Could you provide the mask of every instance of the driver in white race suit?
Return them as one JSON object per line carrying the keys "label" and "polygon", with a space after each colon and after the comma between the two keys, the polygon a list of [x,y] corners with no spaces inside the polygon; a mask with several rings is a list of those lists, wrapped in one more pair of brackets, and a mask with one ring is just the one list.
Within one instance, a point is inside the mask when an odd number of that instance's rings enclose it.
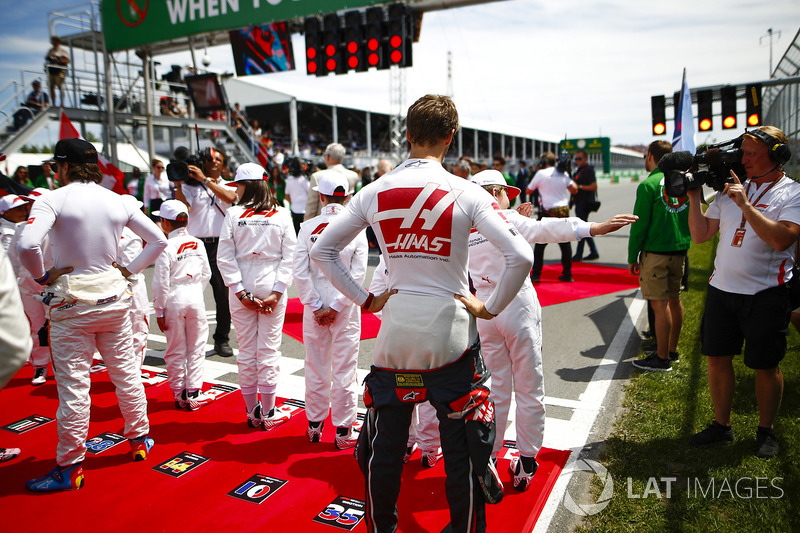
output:
{"label": "driver in white race suit", "polygon": [[[134,460],[144,460],[154,443],[148,435],[147,403],[140,375],[140,360],[133,354],[132,333],[129,312],[131,293],[129,277],[140,272],[154,261],[166,246],[165,236],[150,219],[116,194],[101,186],[102,174],[99,168],[97,152],[91,144],[81,139],[59,140],[55,150],[59,179],[65,185],[35,202],[25,229],[20,237],[18,247],[21,262],[39,284],[45,286],[49,302],[50,344],[58,395],[56,467],[43,477],[28,481],[26,487],[33,491],[75,490],[83,486],[82,462],[85,456],[90,414],[90,369],[95,348],[99,350],[114,386],[125,423],[124,436],[129,439]],[[122,232],[127,225],[148,243],[143,252],[127,265],[118,265],[115,261]],[[54,267],[47,272],[44,267],[41,245],[49,234]]]}
{"label": "driver in white race suit", "polygon": [[[447,480],[445,485],[453,532],[486,531],[485,502],[494,503],[502,499],[502,486],[490,458],[495,432],[492,403],[486,383],[489,377],[481,356],[475,317],[492,319],[514,298],[532,266],[532,249],[492,205],[492,198],[473,184],[446,172],[441,163],[459,126],[457,110],[449,97],[429,94],[416,101],[408,110],[407,137],[412,146],[409,160],[356,194],[342,213],[325,229],[310,254],[336,288],[371,313],[383,309],[381,328],[374,347],[374,364],[366,382],[364,398],[368,411],[357,445],[357,456],[366,482],[366,524],[369,532],[395,531],[397,523],[397,501],[413,405],[428,400],[437,409]],[[368,225],[374,230],[387,264],[389,291],[377,296],[367,292],[349,273],[338,253]],[[506,263],[497,287],[485,304],[470,295],[467,274],[468,237],[473,226],[498,247]]]}

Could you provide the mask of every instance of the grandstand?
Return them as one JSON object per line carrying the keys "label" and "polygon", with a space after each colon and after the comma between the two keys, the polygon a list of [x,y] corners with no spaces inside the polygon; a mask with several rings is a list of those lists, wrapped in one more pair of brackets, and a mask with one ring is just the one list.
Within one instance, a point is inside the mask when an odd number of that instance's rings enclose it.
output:
{"label": "grandstand", "polygon": [[[65,112],[84,134],[90,124],[101,125],[103,147],[107,158],[125,171],[134,165],[147,170],[153,155],[169,156],[177,146],[195,146],[195,130],[199,130],[200,146],[212,145],[226,150],[235,166],[246,161],[259,161],[256,143],[249,128],[245,128],[246,136],[235,132],[222,114],[198,117],[191,108],[187,116],[175,117],[159,114],[159,101],[167,97],[174,98],[181,107],[191,107],[183,77],[188,71],[179,65],[159,65],[158,56],[127,50],[112,52],[105,50],[99,1],[47,14],[50,34],[60,36],[72,59],[65,87]],[[343,94],[315,94],[301,86],[286,86],[270,76],[222,77],[221,81],[230,103],[240,102],[251,119],[256,117],[275,149],[316,161],[329,142],[342,142],[352,155],[347,164],[360,168],[373,165],[381,158],[399,159],[404,154],[392,149],[390,134],[392,116],[390,108],[365,109],[361,103]],[[521,128],[510,128],[500,124],[475,121],[462,115],[462,128],[449,155],[453,160],[462,154],[490,165],[493,155],[503,155],[509,162],[508,170],[512,171],[519,160],[533,161],[544,151],[557,152],[559,136]],[[19,131],[11,132],[9,126],[33,79],[44,77],[41,71],[22,71],[21,79],[8,81],[0,90],[0,152],[14,153],[50,122],[58,120],[61,110],[52,108],[35,116]],[[162,43],[153,54],[180,51],[194,52],[200,42],[226,43],[227,32],[217,32]],[[641,153],[612,147],[612,169],[642,168]],[[141,148],[132,159],[122,161],[116,147],[123,143],[133,144]],[[202,68],[195,63],[194,71],[201,74]]]}

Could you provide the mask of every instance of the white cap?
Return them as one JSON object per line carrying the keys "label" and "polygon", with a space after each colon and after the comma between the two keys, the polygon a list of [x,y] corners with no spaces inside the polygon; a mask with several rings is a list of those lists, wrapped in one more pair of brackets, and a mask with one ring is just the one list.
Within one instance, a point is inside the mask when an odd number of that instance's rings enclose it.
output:
{"label": "white cap", "polygon": [[481,186],[495,185],[499,186],[506,187],[509,200],[512,200],[518,196],[521,192],[519,188],[513,186],[509,186],[502,173],[493,169],[488,169],[477,173],[472,177],[472,181]]}
{"label": "white cap", "polygon": [[266,170],[261,166],[255,163],[251,163],[247,162],[239,166],[237,170],[233,181],[226,183],[229,186],[236,186],[237,182],[267,180],[267,175]]}
{"label": "white cap", "polygon": [[28,200],[24,197],[13,194],[6,194],[0,198],[0,215],[4,214],[7,211],[25,204]]}
{"label": "white cap", "polygon": [[184,203],[178,200],[167,200],[162,203],[159,210],[153,212],[153,215],[158,216],[164,219],[172,221],[184,221],[188,220],[188,208]]}
{"label": "white cap", "polygon": [[273,163],[278,166],[282,166],[285,157],[283,153],[279,152],[273,156],[272,159]]}
{"label": "white cap", "polygon": [[336,172],[326,172],[321,175],[317,186],[316,186],[311,189],[327,196],[342,197],[348,196],[349,182],[345,176]]}

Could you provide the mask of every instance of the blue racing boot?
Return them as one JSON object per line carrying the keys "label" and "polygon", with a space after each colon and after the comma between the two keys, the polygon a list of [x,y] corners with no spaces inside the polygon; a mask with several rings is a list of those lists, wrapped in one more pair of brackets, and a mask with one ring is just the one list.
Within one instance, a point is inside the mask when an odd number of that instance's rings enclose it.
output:
{"label": "blue racing boot", "polygon": [[154,440],[147,435],[146,435],[136,439],[129,439],[129,444],[130,442],[132,456],[134,461],[142,461],[146,459],[150,451],[154,445]]}
{"label": "blue racing boot", "polygon": [[66,467],[57,466],[43,477],[30,480],[26,482],[26,488],[31,491],[38,492],[48,492],[62,490],[76,490],[84,487],[84,479],[82,467],[82,463],[76,463]]}

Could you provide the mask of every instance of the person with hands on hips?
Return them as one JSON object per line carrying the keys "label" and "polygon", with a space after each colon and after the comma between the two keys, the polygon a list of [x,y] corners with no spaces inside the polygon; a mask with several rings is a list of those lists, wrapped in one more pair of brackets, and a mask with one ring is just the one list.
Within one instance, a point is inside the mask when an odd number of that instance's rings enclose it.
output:
{"label": "person with hands on hips", "polygon": [[[436,408],[447,479],[445,489],[450,510],[450,525],[453,533],[486,532],[485,503],[498,503],[502,498],[502,485],[490,457],[495,435],[494,410],[488,386],[489,374],[482,359],[475,317],[493,317],[512,301],[532,267],[532,249],[497,211],[485,191],[445,170],[441,163],[459,127],[457,110],[449,96],[427,95],[418,99],[407,111],[407,138],[411,145],[410,158],[354,196],[343,211],[325,229],[310,252],[312,258],[335,287],[367,312],[383,311],[381,327],[374,347],[374,364],[365,382],[364,402],[368,409],[355,452],[365,480],[366,500],[366,527],[370,533],[396,530],[398,516],[397,501],[412,414],[416,403],[428,401]],[[378,296],[366,291],[343,266],[340,251],[368,225],[373,228],[388,270],[387,291]],[[470,299],[467,270],[469,233],[474,227],[499,248],[505,268],[499,284],[486,303]]]}
{"label": "person with hands on hips", "polygon": [[248,426],[269,430],[289,419],[275,408],[276,390],[280,370],[279,365],[281,340],[287,300],[283,295],[292,282],[292,263],[296,242],[296,237],[290,213],[286,208],[280,206],[270,192],[267,173],[261,166],[253,163],[245,163],[238,168],[234,181],[227,185],[236,187],[239,202],[228,210],[223,223],[216,260],[225,284],[229,289],[229,300],[232,320],[235,326],[239,348],[237,359],[240,386],[245,404]]}
{"label": "person with hands on hips", "polygon": [[783,378],[779,365],[786,352],[790,310],[787,282],[791,279],[795,244],[800,236],[800,185],[785,174],[782,167],[791,157],[785,134],[774,126],[762,126],[744,133],[741,145],[742,160],[748,180],[731,172],[732,181],[714,199],[704,214],[701,209],[702,189],[690,189],[689,226],[693,242],[705,242],[719,232],[714,271],[709,281],[702,328],[702,353],[708,357],[708,380],[714,411],[714,420],[707,428],[691,436],[689,442],[697,447],[733,441],[732,409],[735,380],[733,357],[741,352],[744,344],[744,364],[755,371],[755,385],[759,416],[756,438],[755,456],[763,458],[775,457],[781,449],[773,428],[783,394]]}
{"label": "person with hands on hips", "polygon": [[[101,354],[116,392],[125,424],[124,436],[129,440],[133,461],[145,460],[155,442],[150,438],[146,398],[140,375],[139,359],[134,356],[129,310],[131,273],[138,273],[155,260],[167,244],[162,232],[144,213],[128,204],[118,195],[100,186],[102,177],[95,148],[83,139],[63,139],[56,144],[55,158],[62,187],[36,201],[18,243],[20,261],[40,285],[47,285],[50,345],[58,393],[56,467],[43,477],[30,480],[25,485],[30,491],[78,490],[83,484],[82,462],[85,455],[90,416],[90,369],[96,348]],[[127,225],[148,244],[128,265],[118,265],[115,260],[122,231]],[[42,254],[42,243],[47,236],[50,240],[53,267],[45,272]]]}
{"label": "person with hands on hips", "polygon": [[219,237],[226,211],[236,200],[236,194],[222,178],[224,155],[219,151],[209,147],[202,151],[203,167],[188,165],[189,175],[200,184],[192,185],[176,181],[175,198],[188,205],[190,217],[187,232],[202,241],[205,247],[211,268],[212,276],[210,281],[216,308],[216,327],[213,335],[215,352],[222,357],[229,357],[233,355],[229,342],[231,320],[227,288],[218,269],[216,260]]}

